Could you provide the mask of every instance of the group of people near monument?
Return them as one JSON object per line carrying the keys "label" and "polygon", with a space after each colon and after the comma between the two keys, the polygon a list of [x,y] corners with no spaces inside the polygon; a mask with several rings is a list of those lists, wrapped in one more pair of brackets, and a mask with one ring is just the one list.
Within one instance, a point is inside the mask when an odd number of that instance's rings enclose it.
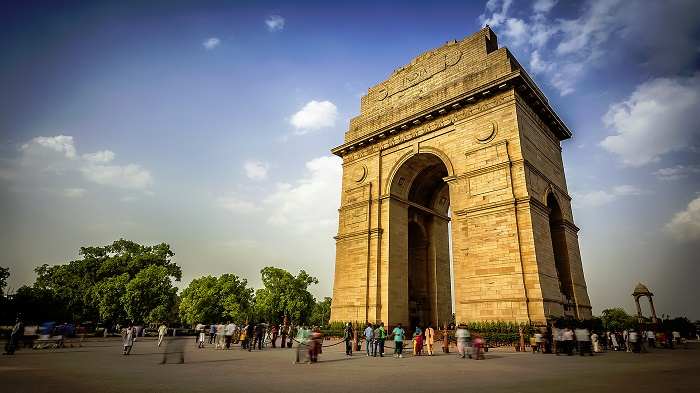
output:
{"label": "group of people near monument", "polygon": [[661,346],[672,349],[676,346],[685,345],[685,340],[678,331],[665,332],[661,331],[657,332],[651,329],[643,330],[626,329],[621,331],[589,332],[588,328],[579,328],[573,329],[569,327],[560,328],[554,327],[539,329],[530,337],[530,344],[533,353],[550,353],[571,355],[575,352],[581,355],[599,353],[606,351],[622,351],[636,353],[646,352],[651,348]]}

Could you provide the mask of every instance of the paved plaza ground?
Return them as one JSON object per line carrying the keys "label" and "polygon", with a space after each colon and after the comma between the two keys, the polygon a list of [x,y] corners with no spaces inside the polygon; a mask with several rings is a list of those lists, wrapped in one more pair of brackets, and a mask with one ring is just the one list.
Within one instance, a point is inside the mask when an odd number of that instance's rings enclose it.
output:
{"label": "paved plaza ground", "polygon": [[483,361],[458,359],[454,354],[438,354],[433,357],[367,358],[363,352],[348,359],[344,356],[342,345],[326,348],[318,365],[292,364],[295,350],[270,348],[260,351],[195,349],[193,340],[187,340],[185,364],[159,364],[163,356],[150,337],[136,342],[132,354],[127,357],[121,355],[119,339],[87,340],[82,347],[53,350],[20,350],[13,356],[0,356],[0,392],[213,392],[361,392],[465,392],[469,391],[518,392],[700,392],[700,343],[689,343],[687,349],[657,350],[645,354],[607,353],[591,357],[546,355],[526,353],[489,352]]}

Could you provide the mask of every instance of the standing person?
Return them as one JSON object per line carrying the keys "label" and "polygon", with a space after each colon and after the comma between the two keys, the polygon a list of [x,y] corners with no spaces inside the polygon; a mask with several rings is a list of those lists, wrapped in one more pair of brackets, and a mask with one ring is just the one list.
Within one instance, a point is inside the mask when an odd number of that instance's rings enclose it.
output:
{"label": "standing person", "polygon": [[638,334],[636,330],[632,330],[628,332],[628,340],[629,344],[628,347],[631,347],[631,351],[635,353],[640,353],[641,351],[640,339]]}
{"label": "standing person", "polygon": [[394,341],[395,346],[394,353],[394,357],[403,358],[402,354],[403,350],[403,343],[405,332],[400,322],[393,330],[392,334]]}
{"label": "standing person", "polygon": [[254,330],[254,337],[253,348],[257,347],[258,350],[262,350],[262,347],[264,335],[264,328],[262,323],[259,323],[255,325]]}
{"label": "standing person", "polygon": [[566,354],[569,356],[573,355],[574,337],[574,332],[568,327],[566,328],[565,328],[563,333],[562,336],[564,343],[564,347],[566,351]]}
{"label": "standing person", "polygon": [[229,321],[224,327],[225,347],[228,351],[229,350],[233,339],[233,336],[236,330],[236,326],[233,322]]}
{"label": "standing person", "polygon": [[216,325],[215,342],[215,349],[223,349],[224,345],[224,329],[225,325],[220,322],[219,321]]}
{"label": "standing person", "polygon": [[610,334],[610,341],[614,351],[619,351],[618,335],[617,332],[612,332],[614,333]]}
{"label": "standing person", "polygon": [[545,353],[545,346],[544,337],[540,329],[534,334],[535,342],[535,344],[538,351],[543,354]]}
{"label": "standing person", "polygon": [[290,324],[288,328],[287,348],[292,348],[293,344],[293,340],[296,334],[296,332],[297,328],[292,324]]}
{"label": "standing person", "polygon": [[457,343],[457,348],[459,356],[464,359],[468,355],[471,359],[471,355],[472,354],[467,354],[467,349],[468,341],[470,337],[470,334],[465,325],[460,323],[457,327],[455,332],[455,336]]}
{"label": "standing person", "polygon": [[210,345],[214,343],[215,338],[216,334],[216,324],[210,324],[209,331],[209,340],[208,342]]}
{"label": "standing person", "polygon": [[591,335],[591,342],[593,346],[593,353],[600,353],[600,347],[599,338],[598,334],[594,331]]}
{"label": "standing person", "polygon": [[419,326],[416,326],[413,337],[413,352],[414,356],[421,356],[422,354],[423,342],[423,332]]}
{"label": "standing person", "polygon": [[651,329],[649,329],[646,333],[648,344],[649,347],[651,348],[655,348],[655,334],[653,330]]}
{"label": "standing person", "polygon": [[123,342],[123,355],[129,355],[132,349],[135,338],[136,332],[135,328],[131,323],[127,328],[125,328],[122,334]]}
{"label": "standing person", "polygon": [[554,347],[554,351],[557,356],[558,356],[563,352],[563,340],[562,333],[563,333],[562,329],[561,329],[557,327],[553,327],[552,330],[552,335]]}
{"label": "standing person", "polygon": [[374,346],[374,330],[371,323],[368,322],[366,327],[364,331],[364,335],[366,343],[366,349],[367,357],[371,356],[372,349]]}
{"label": "standing person", "polygon": [[10,337],[6,346],[6,350],[5,355],[13,355],[17,347],[20,337],[24,331],[22,319],[21,315],[18,315],[14,326],[11,333]]}
{"label": "standing person", "polygon": [[162,322],[158,329],[158,347],[160,347],[164,338],[167,333],[167,327],[165,324],[165,322]]}
{"label": "standing person", "polygon": [[473,346],[474,350],[474,359],[477,360],[483,360],[484,358],[483,350],[485,343],[484,339],[479,335],[475,335]]}
{"label": "standing person", "polygon": [[629,333],[630,333],[626,328],[623,332],[623,340],[625,344],[626,352],[632,352],[632,350],[629,338]]}
{"label": "standing person", "polygon": [[255,337],[254,338],[255,332],[255,327],[253,323],[254,322],[249,322],[246,327],[246,339],[244,343],[247,350],[250,352],[252,349]]}
{"label": "standing person", "polygon": [[348,357],[352,356],[352,347],[353,333],[352,324],[348,321],[344,330],[344,335],[343,340],[345,343],[345,353],[346,357]]}
{"label": "standing person", "polygon": [[279,331],[279,329],[277,325],[275,324],[273,324],[271,328],[271,340],[272,348],[276,348],[276,342],[278,337]]}
{"label": "standing person", "polygon": [[380,357],[383,357],[384,351],[384,345],[386,338],[387,333],[386,332],[383,322],[380,322],[379,326],[375,329],[374,334],[374,341],[373,356],[376,357],[378,352]]}
{"label": "standing person", "polygon": [[196,339],[197,347],[200,348],[204,348],[205,338],[206,338],[205,327],[202,323],[198,323],[195,328],[196,332]]}
{"label": "standing person", "polygon": [[287,318],[285,316],[283,324],[280,329],[281,342],[280,345],[281,349],[286,347],[286,339],[289,332],[289,326],[287,322]]}
{"label": "standing person", "polygon": [[593,355],[591,348],[590,337],[588,329],[584,328],[576,329],[575,333],[576,341],[577,341],[579,354],[583,357],[585,353],[589,353],[592,357]]}
{"label": "standing person", "polygon": [[309,359],[310,363],[314,363],[318,362],[318,356],[322,351],[322,347],[323,337],[321,332],[319,328],[315,326],[310,336],[309,345]]}
{"label": "standing person", "polygon": [[308,341],[310,336],[310,332],[302,326],[299,326],[297,330],[297,336],[296,341],[298,342],[296,354],[296,358],[294,363],[301,363],[305,362],[305,357],[308,356],[309,351],[308,350]]}
{"label": "standing person", "polygon": [[431,324],[428,324],[426,329],[425,332],[425,340],[427,348],[427,352],[428,356],[433,356],[433,349],[435,333],[435,330],[433,329]]}

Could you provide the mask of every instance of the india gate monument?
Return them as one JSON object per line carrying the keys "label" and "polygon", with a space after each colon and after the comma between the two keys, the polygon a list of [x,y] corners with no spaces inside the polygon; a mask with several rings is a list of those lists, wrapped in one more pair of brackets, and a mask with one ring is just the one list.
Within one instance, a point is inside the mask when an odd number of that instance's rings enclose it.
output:
{"label": "india gate monument", "polygon": [[561,142],[573,135],[552,108],[549,102],[508,49],[498,47],[496,34],[488,27],[460,41],[454,41],[422,54],[372,88],[361,99],[361,114],[351,120],[342,144],[331,151],[343,159],[343,170],[331,321],[347,321],[442,325],[450,321],[453,305],[457,322],[496,320],[544,323],[548,317],[567,316],[584,319],[592,317],[575,226],[562,161]]}

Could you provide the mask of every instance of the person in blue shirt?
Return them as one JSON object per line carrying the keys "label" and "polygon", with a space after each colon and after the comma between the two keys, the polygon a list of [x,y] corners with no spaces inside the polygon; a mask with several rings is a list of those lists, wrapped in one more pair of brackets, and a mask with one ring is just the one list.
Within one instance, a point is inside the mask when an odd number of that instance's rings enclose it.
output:
{"label": "person in blue shirt", "polygon": [[368,322],[367,325],[366,329],[364,330],[364,334],[366,342],[366,347],[367,357],[371,356],[371,349],[373,348],[374,334],[374,330],[371,323]]}
{"label": "person in blue shirt", "polygon": [[400,322],[392,331],[392,335],[394,340],[395,347],[393,356],[398,358],[402,358],[403,344],[405,333],[404,328],[403,330],[402,326]]}

